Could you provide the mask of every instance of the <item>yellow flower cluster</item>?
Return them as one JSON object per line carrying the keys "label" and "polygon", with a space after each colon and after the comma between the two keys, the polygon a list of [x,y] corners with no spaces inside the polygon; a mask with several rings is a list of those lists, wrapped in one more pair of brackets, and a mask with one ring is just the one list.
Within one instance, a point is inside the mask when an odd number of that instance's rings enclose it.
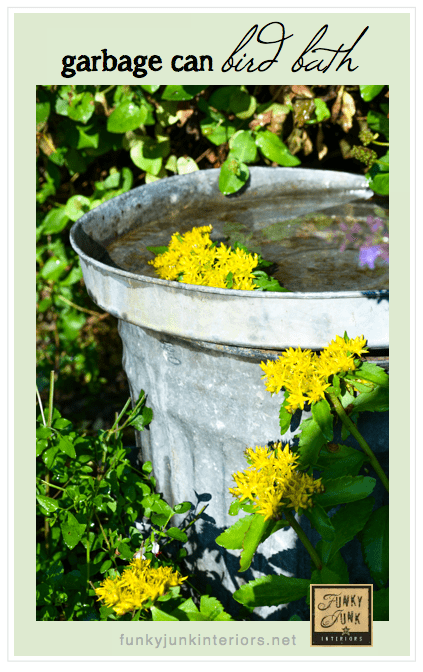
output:
{"label": "yellow flower cluster", "polygon": [[118,616],[140,608],[149,600],[153,601],[166,592],[170,587],[179,585],[189,577],[183,577],[177,572],[173,572],[170,567],[162,567],[156,568],[150,567],[150,560],[136,558],[130,564],[128,568],[124,570],[121,576],[113,579],[107,577],[95,591],[99,600],[103,600],[108,607],[112,607]]}
{"label": "yellow flower cluster", "polygon": [[365,348],[366,340],[363,336],[352,339],[346,339],[336,336],[335,340],[331,342],[320,354],[307,350],[289,348],[276,361],[261,362],[260,366],[263,370],[266,390],[273,394],[279,392],[283,386],[289,393],[287,410],[292,413],[299,408],[303,409],[305,403],[314,403],[324,398],[325,391],[330,385],[328,379],[331,375],[356,370],[356,365],[353,358],[369,351]]}
{"label": "yellow flower cluster", "polygon": [[233,250],[223,244],[217,247],[212,242],[209,235],[212,230],[211,226],[195,227],[190,231],[182,235],[178,233],[173,234],[167,250],[148,263],[154,267],[159,277],[168,280],[178,280],[185,283],[223,288],[228,288],[228,274],[232,274],[232,289],[245,290],[254,290],[257,286],[254,282],[253,270],[258,264],[258,254],[249,254],[240,249]]}
{"label": "yellow flower cluster", "polygon": [[248,499],[254,503],[255,510],[267,519],[279,517],[282,508],[293,508],[297,511],[312,507],[312,493],[323,491],[321,479],[315,479],[307,474],[296,471],[298,459],[290,450],[287,444],[283,450],[280,441],[273,450],[266,447],[256,446],[255,450],[249,448],[245,451],[246,457],[251,466],[244,471],[232,474],[237,487],[229,489],[230,493],[240,501]]}

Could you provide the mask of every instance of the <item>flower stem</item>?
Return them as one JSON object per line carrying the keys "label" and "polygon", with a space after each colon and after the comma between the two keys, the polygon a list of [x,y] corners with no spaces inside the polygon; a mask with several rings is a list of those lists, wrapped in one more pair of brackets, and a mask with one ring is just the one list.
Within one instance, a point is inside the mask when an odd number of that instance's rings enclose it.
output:
{"label": "flower stem", "polygon": [[336,395],[329,393],[327,394],[341,420],[344,425],[354,437],[368,457],[371,465],[381,480],[386,490],[389,492],[389,482],[387,477],[372,450],[347,414],[340,401]]}
{"label": "flower stem", "polygon": [[319,556],[312,545],[305,533],[295,518],[293,514],[289,510],[285,509],[284,513],[287,520],[296,533],[302,543],[306,549],[315,565],[318,570],[322,570],[323,564]]}

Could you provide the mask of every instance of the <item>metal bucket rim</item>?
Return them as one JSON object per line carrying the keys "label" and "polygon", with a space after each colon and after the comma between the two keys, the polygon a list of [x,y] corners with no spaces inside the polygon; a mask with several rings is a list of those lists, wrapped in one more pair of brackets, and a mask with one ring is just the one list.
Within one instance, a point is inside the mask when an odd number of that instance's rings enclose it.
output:
{"label": "metal bucket rim", "polygon": [[[72,225],[70,232],[70,241],[73,248],[85,263],[90,264],[109,274],[113,274],[127,279],[131,281],[135,281],[183,290],[189,293],[202,293],[219,294],[229,296],[242,296],[248,298],[283,299],[345,299],[366,296],[377,298],[385,298],[389,296],[389,290],[360,290],[325,292],[275,292],[267,291],[226,289],[199,285],[195,285],[137,274],[105,264],[91,257],[80,248],[76,241],[77,231],[82,228],[87,216],[92,216],[94,212],[106,209],[110,201],[106,201],[84,215]],[[219,169],[212,168],[185,175],[170,176],[148,185],[141,185],[112,199],[115,200],[125,200],[130,196],[142,189],[149,188],[150,193],[170,180],[186,181],[190,179],[202,179],[201,176],[207,173],[214,172],[218,173]],[[255,173],[273,171],[291,171],[307,173],[315,172],[325,174],[329,177],[347,175],[362,179],[362,186],[367,192],[372,193],[368,186],[367,180],[363,176],[343,171],[329,171],[306,168],[278,167],[271,168],[264,166],[251,167],[250,172]]]}
{"label": "metal bucket rim", "polygon": [[200,292],[205,293],[220,294],[230,296],[241,296],[257,298],[300,299],[306,299],[310,298],[319,299],[337,299],[350,298],[366,296],[373,297],[387,297],[389,294],[389,290],[359,290],[331,292],[278,292],[250,290],[242,290],[226,289],[200,285],[196,285],[175,281],[161,279],[134,273],[105,264],[87,255],[77,244],[75,240],[75,234],[82,222],[78,221],[71,227],[70,236],[72,246],[79,256],[87,263],[102,269],[109,274],[114,274],[132,281],[136,281],[151,284],[155,284],[176,289],[180,289],[192,293]]}

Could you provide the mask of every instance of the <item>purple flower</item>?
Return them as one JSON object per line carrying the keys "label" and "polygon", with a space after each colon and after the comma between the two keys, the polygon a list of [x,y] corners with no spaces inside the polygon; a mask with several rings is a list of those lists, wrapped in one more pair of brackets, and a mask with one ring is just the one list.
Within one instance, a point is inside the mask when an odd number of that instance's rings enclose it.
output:
{"label": "purple flower", "polygon": [[368,217],[367,218],[367,223],[371,231],[375,232],[382,228],[383,228],[383,221],[379,218],[370,216]]}
{"label": "purple flower", "polygon": [[360,248],[359,259],[359,263],[361,267],[367,265],[370,269],[374,269],[375,265],[375,260],[381,253],[380,245],[370,246],[371,247],[363,246]]}

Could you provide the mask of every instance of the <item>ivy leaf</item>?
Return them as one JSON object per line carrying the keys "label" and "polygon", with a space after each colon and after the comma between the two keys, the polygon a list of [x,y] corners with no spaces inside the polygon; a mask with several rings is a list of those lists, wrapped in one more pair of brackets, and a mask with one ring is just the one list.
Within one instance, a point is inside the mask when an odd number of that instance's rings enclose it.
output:
{"label": "ivy leaf", "polygon": [[380,92],[384,87],[384,85],[360,85],[360,94],[363,100],[368,102],[374,99]]}
{"label": "ivy leaf", "polygon": [[59,450],[67,455],[73,459],[77,456],[76,455],[75,449],[71,440],[67,437],[63,436],[59,434],[59,440],[57,446]]}
{"label": "ivy leaf", "polygon": [[312,414],[313,418],[317,423],[323,435],[327,442],[331,442],[333,439],[333,418],[330,407],[329,403],[326,399],[322,399],[312,405]]}
{"label": "ivy leaf", "polygon": [[295,578],[287,577],[283,575],[270,575],[250,582],[242,586],[233,595],[234,599],[249,608],[254,608],[264,606],[276,606],[300,599],[308,594],[311,581],[306,579]]}
{"label": "ivy leaf", "polygon": [[335,530],[335,538],[331,541],[323,541],[321,548],[322,559],[325,564],[348,542],[352,540],[363,528],[366,524],[371,514],[374,504],[374,500],[371,496],[362,500],[347,504],[334,514],[330,520]]}
{"label": "ivy leaf", "polygon": [[82,538],[83,535],[86,528],[86,524],[80,524],[72,513],[68,512],[67,517],[67,521],[62,523],[60,526],[62,533],[64,542],[67,547],[71,550],[75,547]]}
{"label": "ivy leaf", "polygon": [[192,508],[192,504],[189,502],[181,502],[183,503],[176,504],[173,508],[174,513],[177,514],[182,514],[188,512]]}
{"label": "ivy leaf", "polygon": [[48,513],[50,513],[60,508],[55,499],[45,496],[41,495],[37,495],[36,497],[38,502],[43,509]]}
{"label": "ivy leaf", "polygon": [[139,107],[136,104],[129,100],[125,100],[119,104],[108,118],[107,121],[107,130],[111,133],[125,133],[134,130],[144,123],[148,115],[148,111],[146,107]]}
{"label": "ivy leaf", "polygon": [[256,140],[256,144],[259,148],[264,156],[270,160],[275,161],[278,165],[285,166],[295,166],[301,163],[299,159],[292,155],[286,146],[278,136],[270,131],[266,130],[257,133]]}
{"label": "ivy leaf", "polygon": [[180,529],[175,527],[172,527],[168,529],[167,528],[166,532],[169,537],[176,540],[186,543],[188,540],[186,533],[181,530]]}
{"label": "ivy leaf", "polygon": [[165,88],[161,96],[162,100],[170,100],[183,101],[190,100],[207,87],[203,86],[195,86],[193,85],[189,86],[173,85],[169,85],[165,87]]}
{"label": "ivy leaf", "polygon": [[251,131],[246,131],[240,130],[231,137],[229,141],[229,147],[232,152],[240,162],[249,163],[253,163],[257,157],[257,148],[252,135]]}
{"label": "ivy leaf", "polygon": [[219,176],[219,190],[225,195],[231,194],[236,192],[244,186],[249,176],[249,170],[246,164],[238,160],[234,154],[230,152],[224,163],[222,164]]}
{"label": "ivy leaf", "polygon": [[354,477],[348,476],[344,476],[339,478],[326,480],[324,482],[325,492],[314,494],[314,501],[322,506],[326,508],[336,506],[340,504],[353,502],[367,497],[374,489],[376,482],[374,478],[363,476],[358,476]]}
{"label": "ivy leaf", "polygon": [[153,412],[151,408],[144,406],[140,412],[140,413],[135,416],[128,424],[135,427],[135,429],[139,431],[143,431],[146,426],[150,424],[153,418]]}
{"label": "ivy leaf", "polygon": [[363,530],[362,541],[362,545],[363,555],[365,562],[368,567],[372,577],[379,588],[383,587],[387,584],[389,576],[389,507],[385,506],[378,509],[372,513]]}

